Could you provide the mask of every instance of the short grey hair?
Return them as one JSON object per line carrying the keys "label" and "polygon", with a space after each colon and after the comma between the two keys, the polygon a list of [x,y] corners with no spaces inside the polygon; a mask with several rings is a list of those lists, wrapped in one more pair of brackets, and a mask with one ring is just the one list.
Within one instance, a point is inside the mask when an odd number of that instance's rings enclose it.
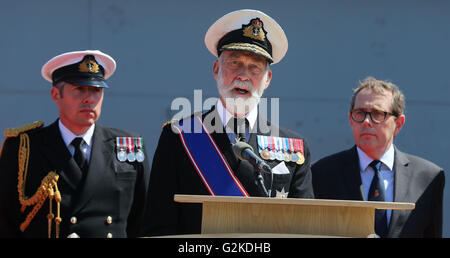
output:
{"label": "short grey hair", "polygon": [[369,89],[374,92],[381,94],[385,91],[390,91],[392,94],[392,104],[391,102],[392,113],[397,117],[404,114],[405,106],[405,97],[403,93],[399,89],[396,85],[391,82],[387,81],[378,80],[373,77],[366,77],[363,81],[359,83],[358,87],[354,90],[353,95],[351,100],[351,104],[350,111],[352,111],[354,107],[355,103],[356,95],[364,89]]}
{"label": "short grey hair", "polygon": [[61,98],[62,96],[63,98],[63,89],[65,85],[65,82],[64,81],[60,81],[58,82],[54,84],[53,83],[53,87],[57,88],[59,90]]}

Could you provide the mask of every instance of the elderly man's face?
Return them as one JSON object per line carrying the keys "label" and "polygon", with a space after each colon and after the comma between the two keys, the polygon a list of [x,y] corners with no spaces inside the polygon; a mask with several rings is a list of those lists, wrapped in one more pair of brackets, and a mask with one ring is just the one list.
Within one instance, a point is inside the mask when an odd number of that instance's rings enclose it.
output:
{"label": "elderly man's face", "polygon": [[217,83],[221,101],[228,111],[236,116],[244,116],[257,105],[265,89],[269,86],[272,75],[271,70],[267,68],[268,64],[266,58],[256,54],[244,51],[230,51],[226,50],[221,55],[219,60],[215,61],[213,67],[213,73]]}

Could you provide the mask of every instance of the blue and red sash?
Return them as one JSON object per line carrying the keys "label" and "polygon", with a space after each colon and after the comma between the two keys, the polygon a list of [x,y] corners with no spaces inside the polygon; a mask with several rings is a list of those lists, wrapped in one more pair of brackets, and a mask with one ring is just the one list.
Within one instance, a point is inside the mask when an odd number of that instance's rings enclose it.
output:
{"label": "blue and red sash", "polygon": [[201,120],[201,118],[197,116],[193,116],[192,118],[177,125],[174,124],[173,128],[177,130],[185,150],[196,170],[209,192],[213,196],[244,196],[248,197],[249,195],[234,174],[225,158],[219,149]]}

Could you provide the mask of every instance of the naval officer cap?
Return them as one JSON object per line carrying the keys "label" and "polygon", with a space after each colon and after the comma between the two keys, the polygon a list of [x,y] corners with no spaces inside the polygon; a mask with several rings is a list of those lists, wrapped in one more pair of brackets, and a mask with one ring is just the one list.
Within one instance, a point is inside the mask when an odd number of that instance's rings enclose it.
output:
{"label": "naval officer cap", "polygon": [[208,49],[214,56],[219,57],[223,50],[245,51],[252,52],[267,58],[268,62],[274,64],[279,62],[285,55],[288,48],[288,43],[286,35],[280,25],[272,18],[261,11],[248,9],[244,9],[231,12],[218,19],[208,30],[205,36],[205,43]]}
{"label": "naval officer cap", "polygon": [[77,51],[64,53],[54,57],[47,62],[42,68],[41,72],[43,77],[54,85],[59,82],[62,81],[75,85],[82,86],[90,86],[95,87],[108,88],[106,81],[114,72],[116,68],[116,62],[112,57],[98,50],[87,50],[83,51]]}

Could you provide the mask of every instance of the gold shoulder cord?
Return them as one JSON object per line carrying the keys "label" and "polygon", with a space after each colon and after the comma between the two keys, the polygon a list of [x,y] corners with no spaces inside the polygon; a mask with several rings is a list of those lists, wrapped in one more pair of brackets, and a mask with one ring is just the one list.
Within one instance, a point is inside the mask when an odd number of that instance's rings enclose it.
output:
{"label": "gold shoulder cord", "polygon": [[[4,135],[7,137],[5,138],[12,137],[17,137],[20,133],[37,128],[42,127],[44,123],[41,121],[36,121],[31,123],[15,128],[7,128],[4,133]],[[5,139],[2,144],[1,148],[0,149],[0,157],[1,157],[4,145],[4,144],[6,141],[6,139]]]}
{"label": "gold shoulder cord", "polygon": [[[25,188],[27,175],[30,150],[30,142],[28,134],[22,132],[35,128],[42,126],[42,122],[38,121],[41,123],[36,122],[30,125],[26,128],[7,129],[5,132],[5,136],[10,137],[20,135],[20,142],[18,154],[18,186],[19,200],[22,206],[21,209],[22,214],[28,206],[34,206],[31,212],[27,216],[24,222],[20,226],[20,230],[23,232],[29,225],[48,197],[49,199],[49,214],[47,215],[48,223],[48,237],[51,237],[52,220],[54,219],[55,223],[55,234],[56,238],[59,238],[59,226],[61,222],[60,209],[61,195],[58,188],[57,183],[59,175],[53,171],[51,171],[42,179],[40,187],[37,190],[32,197],[28,198],[25,194]],[[52,211],[52,204],[54,198],[57,206],[56,209],[56,218]],[[16,130],[13,133],[12,130]]]}
{"label": "gold shoulder cord", "polygon": [[174,120],[170,120],[172,121],[169,121],[163,124],[162,127],[163,128],[166,126],[171,124]]}
{"label": "gold shoulder cord", "polygon": [[[46,199],[49,198],[49,214],[47,215],[48,223],[48,237],[51,237],[52,220],[54,219],[55,223],[56,238],[59,238],[59,226],[61,222],[60,211],[61,194],[60,193],[57,184],[59,177],[60,176],[53,171],[49,172],[42,180],[40,186],[32,197],[28,198],[25,194],[25,188],[27,175],[29,155],[30,151],[29,144],[29,139],[28,134],[24,133],[20,135],[20,145],[18,157],[19,164],[18,179],[18,184],[19,200],[22,206],[21,209],[21,213],[25,212],[26,207],[34,205],[33,209],[27,216],[24,222],[20,226],[21,231],[25,231],[28,226],[42,206]],[[52,200],[55,199],[57,207],[56,206],[57,213],[55,217],[52,211]]]}

